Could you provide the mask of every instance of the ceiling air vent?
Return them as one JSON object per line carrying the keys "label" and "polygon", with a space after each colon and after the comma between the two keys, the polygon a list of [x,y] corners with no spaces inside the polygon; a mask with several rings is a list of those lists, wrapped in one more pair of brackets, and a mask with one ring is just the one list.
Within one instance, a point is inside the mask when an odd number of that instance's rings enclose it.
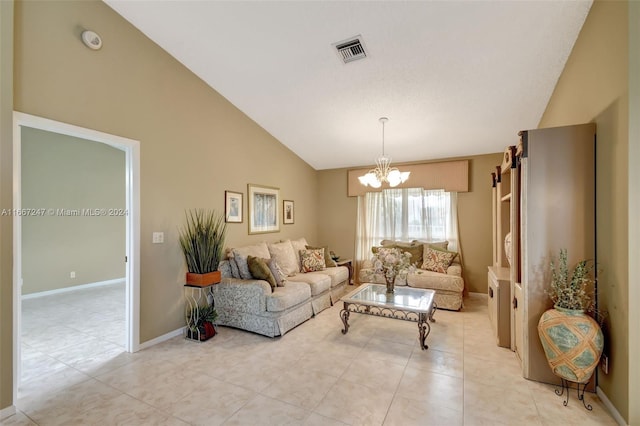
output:
{"label": "ceiling air vent", "polygon": [[362,40],[362,37],[359,35],[348,40],[340,42],[333,44],[337,50],[337,52],[340,57],[345,64],[347,63],[366,58],[367,54]]}

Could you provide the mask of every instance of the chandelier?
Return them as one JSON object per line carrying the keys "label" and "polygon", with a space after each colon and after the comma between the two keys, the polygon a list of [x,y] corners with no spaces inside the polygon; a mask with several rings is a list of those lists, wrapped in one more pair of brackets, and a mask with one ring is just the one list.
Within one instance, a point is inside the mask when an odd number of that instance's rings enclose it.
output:
{"label": "chandelier", "polygon": [[358,177],[361,184],[365,186],[370,186],[374,188],[380,188],[385,181],[389,186],[394,187],[404,182],[409,178],[410,172],[400,172],[396,167],[390,167],[391,159],[384,154],[384,130],[385,124],[389,119],[386,117],[382,117],[378,120],[382,125],[382,156],[378,157],[376,161],[376,168],[371,170],[363,176]]}

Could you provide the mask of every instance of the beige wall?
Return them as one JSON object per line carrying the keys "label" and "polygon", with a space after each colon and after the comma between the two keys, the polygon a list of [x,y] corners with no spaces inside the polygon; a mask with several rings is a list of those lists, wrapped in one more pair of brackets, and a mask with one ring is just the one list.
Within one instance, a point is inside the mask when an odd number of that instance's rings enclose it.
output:
{"label": "beige wall", "polygon": [[[125,278],[126,217],[120,213],[125,211],[125,152],[105,144],[22,126],[21,150],[22,160],[22,208],[53,210],[53,214],[26,216],[22,218],[22,257],[23,281],[22,294],[27,294],[116,279]],[[103,209],[108,213],[98,216],[84,215],[84,209]],[[67,216],[58,210],[81,212],[81,216]],[[70,278],[70,271],[75,271],[76,277]]]}
{"label": "beige wall", "polygon": [[628,242],[628,168],[627,157],[629,149],[628,128],[629,124],[628,103],[628,2],[595,1],[539,125],[546,127],[593,122],[597,124],[596,171],[597,260],[599,267],[598,297],[599,309],[608,311],[609,315],[605,325],[605,353],[610,356],[610,371],[609,375],[599,374],[598,384],[622,415],[628,420],[629,403],[628,398],[629,351],[628,316],[629,311]]}
{"label": "beige wall", "polygon": [[[13,142],[12,131],[13,96],[13,20],[14,12],[13,1],[0,1],[0,151],[0,209],[12,207],[12,146]],[[10,407],[13,402],[13,304],[13,250],[12,217],[2,215],[0,219],[0,410]]]}
{"label": "beige wall", "polygon": [[[629,169],[629,259],[636,259],[629,262],[629,299],[635,305],[640,299],[640,262],[636,262],[640,257],[640,213],[640,168],[636,166],[640,163],[640,121],[636,118],[640,116],[640,24],[640,2],[629,2],[629,117],[636,117],[629,120],[629,157],[628,161]],[[640,425],[640,362],[629,362],[629,412],[628,423],[632,425]],[[640,354],[640,309],[629,309],[629,354]]]}
{"label": "beige wall", "polygon": [[[98,1],[18,1],[15,5],[15,110],[133,139],[140,141],[141,169],[141,342],[147,341],[181,327],[184,321],[182,291],[185,270],[184,261],[177,242],[178,228],[183,222],[185,209],[203,207],[224,210],[224,190],[244,192],[246,209],[246,185],[250,182],[279,187],[281,198],[296,201],[296,224],[281,227],[281,233],[248,236],[246,210],[243,224],[229,224],[227,244],[234,245],[306,235],[308,241],[316,241],[316,198],[317,178],[314,170],[103,3]],[[89,28],[103,36],[104,47],[98,51],[88,50],[79,39],[82,28]],[[165,244],[152,244],[153,231],[165,231]]]}
{"label": "beige wall", "polygon": [[[491,188],[490,174],[502,160],[502,153],[460,158],[454,160],[469,160],[469,192],[458,193],[459,232],[464,262],[464,276],[467,289],[472,292],[487,293],[487,268],[492,262]],[[330,248],[343,257],[353,258],[355,254],[355,234],[357,215],[357,197],[347,197],[347,169],[320,170],[318,182],[318,237],[321,244],[328,244]],[[514,135],[514,144],[518,136]]]}
{"label": "beige wall", "polygon": [[[471,292],[487,293],[487,268],[493,263],[492,248],[492,198],[491,173],[495,171],[495,167],[502,163],[502,153],[470,157],[470,183],[469,192],[458,194],[459,229],[464,265],[464,276],[466,287]],[[517,135],[514,135],[511,145],[517,143]]]}

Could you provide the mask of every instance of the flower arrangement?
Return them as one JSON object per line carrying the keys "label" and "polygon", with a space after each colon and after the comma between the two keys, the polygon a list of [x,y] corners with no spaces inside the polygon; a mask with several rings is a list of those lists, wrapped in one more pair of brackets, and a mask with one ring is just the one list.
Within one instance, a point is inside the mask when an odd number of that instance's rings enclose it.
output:
{"label": "flower arrangement", "polygon": [[547,292],[556,307],[567,309],[589,311],[593,310],[594,303],[593,290],[595,281],[592,276],[592,272],[594,268],[594,262],[587,260],[583,260],[577,263],[572,272],[569,279],[569,270],[567,264],[567,253],[566,249],[561,249],[558,260],[552,259],[551,264],[552,280]]}
{"label": "flower arrangement", "polygon": [[408,252],[403,252],[398,248],[379,248],[377,252],[372,259],[374,273],[379,274],[383,274],[387,280],[393,281],[398,274],[406,274],[415,270],[415,267],[410,264],[411,254]]}

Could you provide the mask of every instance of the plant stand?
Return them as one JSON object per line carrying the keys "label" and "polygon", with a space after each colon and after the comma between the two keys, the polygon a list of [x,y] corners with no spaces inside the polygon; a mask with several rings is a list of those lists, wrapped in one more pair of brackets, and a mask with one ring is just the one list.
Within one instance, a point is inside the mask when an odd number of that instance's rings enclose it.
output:
{"label": "plant stand", "polygon": [[[189,328],[189,324],[198,324],[200,317],[200,307],[205,305],[210,306],[214,306],[213,291],[213,284],[206,285],[202,286],[190,284],[185,284],[183,291],[186,302],[185,311],[185,320],[187,325],[185,328],[185,339],[203,342],[214,336],[212,335],[207,337],[205,333],[199,328],[192,330]],[[217,329],[214,324],[215,335],[217,333]]]}
{"label": "plant stand", "polygon": [[[562,396],[566,389],[566,397],[562,404],[566,407],[568,405],[569,397],[570,387],[569,383],[574,383],[562,378],[561,381],[561,385],[560,389],[555,390],[556,395]],[[577,389],[577,395],[579,400],[582,401],[583,405],[587,410],[592,411],[592,405],[586,403],[584,397],[585,390],[590,381],[583,383],[576,383]],[[582,389],[580,388],[582,384]]]}

